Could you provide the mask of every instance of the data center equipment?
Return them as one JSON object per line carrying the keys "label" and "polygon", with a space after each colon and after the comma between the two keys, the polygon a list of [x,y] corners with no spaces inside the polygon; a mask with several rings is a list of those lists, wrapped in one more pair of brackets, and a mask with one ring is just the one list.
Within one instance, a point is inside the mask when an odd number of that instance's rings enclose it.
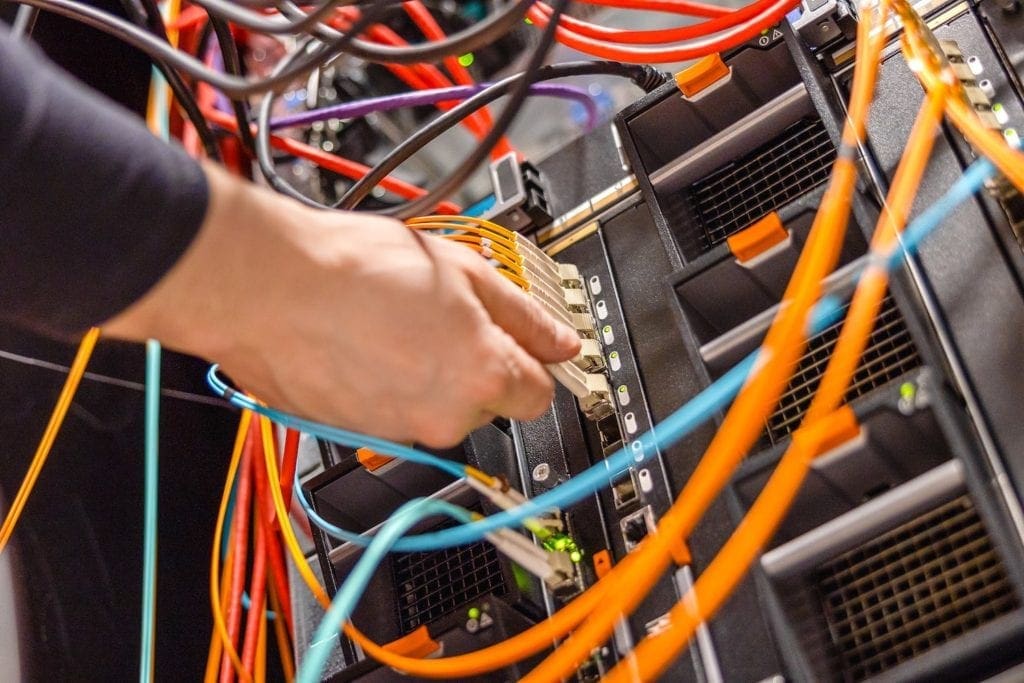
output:
{"label": "data center equipment", "polygon": [[[540,66],[554,40],[603,60],[665,51],[629,42],[644,32],[586,24],[606,6],[638,11],[684,6],[713,25],[727,10],[685,1],[314,3],[197,0],[172,24],[227,61],[213,79],[198,60],[169,61],[188,77],[174,127],[192,127],[191,152],[218,151],[235,170],[313,205],[399,215],[410,229],[471,247],[552,317],[577,331],[582,349],[574,359],[547,366],[556,383],[552,404],[534,421],[496,419],[447,450],[393,443],[305,419],[261,402],[217,370],[182,358],[164,376],[165,429],[192,458],[161,466],[169,513],[161,516],[162,621],[148,678],[179,680],[206,667],[206,680],[288,680],[337,682],[658,680],[685,683],[1024,681],[1024,200],[1024,168],[1007,168],[1024,135],[1024,8],[1019,0],[762,0],[732,11],[720,51],[701,48],[667,72],[640,59]],[[142,439],[141,391],[160,404],[156,387],[122,378],[142,376],[141,358],[103,347],[90,375],[82,347],[67,386],[83,381],[64,430],[70,443],[0,567],[0,643],[27,661],[0,662],[0,674],[37,680],[121,679],[137,652],[125,620],[137,620],[137,520],[126,522],[142,493],[130,484]],[[506,97],[515,111],[531,94],[574,98],[586,134],[541,152],[495,151],[485,173],[437,191],[433,176],[451,180],[505,128],[504,109],[465,111],[465,98]],[[22,423],[45,420],[27,388],[65,367],[39,359],[61,353],[0,327],[0,359],[16,387],[0,385],[0,435],[14,452],[31,449]],[[170,42],[153,49],[161,3],[143,0],[116,33],[166,66]],[[623,80],[632,99],[614,112],[608,92],[547,83],[553,74]],[[74,0],[17,0],[107,29],[112,24]],[[456,124],[476,135],[477,147],[433,145],[415,164],[403,162]],[[245,669],[241,613],[246,643],[282,654],[280,670]],[[863,342],[841,387],[831,370],[851,347],[847,325],[862,325]],[[730,430],[748,432],[754,444],[735,462],[709,466],[710,454],[728,454]],[[729,406],[779,393],[764,418],[741,423]],[[298,82],[272,84],[276,72],[303,55],[322,59]],[[436,44],[458,44],[483,26],[494,40],[441,56]],[[452,518],[429,515],[395,531],[423,499]],[[236,424],[235,448],[216,515],[224,449]],[[440,63],[465,92],[420,94],[445,77]],[[1,460],[5,502],[23,473]],[[863,73],[874,81],[863,135],[855,131],[865,106]],[[209,662],[167,663],[209,645]],[[82,452],[116,457],[103,473]],[[244,583],[266,587],[258,613]],[[379,539],[396,541],[368,573]],[[708,36],[695,29],[679,45],[699,48]],[[730,28],[760,21],[741,42]],[[558,35],[545,24],[571,8]],[[517,524],[472,530],[504,515]],[[831,391],[837,405],[823,413],[818,399]],[[2,552],[13,528],[5,508]],[[235,545],[253,554],[235,566]],[[233,602],[234,634],[222,623]],[[479,650],[503,659],[480,663]]]}
{"label": "data center equipment", "polygon": [[[846,396],[855,427],[814,463],[796,502],[748,577],[715,617],[700,626],[687,652],[661,676],[672,681],[1016,680],[1024,675],[1024,542],[1021,396],[1024,378],[1016,332],[1024,323],[1020,196],[1005,186],[994,186],[962,207],[894,277]],[[590,327],[580,333],[600,346],[601,363],[590,368],[607,380],[609,411],[590,416],[568,389],[560,386],[550,411],[534,422],[499,422],[477,431],[448,456],[503,477],[530,498],[542,494],[635,440],[756,348],[764,337],[806,240],[837,154],[852,74],[857,11],[845,2],[804,3],[799,13],[722,56],[703,61],[623,110],[612,123],[542,159],[504,158],[491,167],[497,204],[486,217],[521,234],[558,263],[576,267]],[[442,551],[392,554],[375,576],[352,620],[375,640],[448,657],[496,643],[544,619],[626,557],[650,533],[686,482],[714,434],[713,424],[645,460],[593,496],[553,515],[580,552],[571,583],[554,590],[483,542]],[[578,680],[598,680],[644,636],[659,631],[670,608],[681,599],[749,509],[800,423],[838,338],[839,321],[812,335],[756,447],[675,556],[675,565],[575,675]],[[317,449],[325,470],[303,485],[320,515],[349,530],[374,530],[405,500],[435,495],[489,515],[498,509],[465,486],[411,464],[321,442]],[[860,147],[851,225],[826,291],[845,296],[866,261],[871,233],[924,92],[900,54],[896,27],[890,26],[867,137]],[[983,2],[923,2],[916,5],[952,59],[961,60],[1000,130],[1022,120],[1023,13],[1013,3]],[[960,175],[975,154],[961,135],[947,126],[938,138],[912,213],[918,215]],[[323,680],[408,680],[406,676],[381,666],[342,635]],[[317,531],[317,566],[331,589],[344,582],[359,549]],[[518,680],[538,661],[536,657],[477,680]]]}

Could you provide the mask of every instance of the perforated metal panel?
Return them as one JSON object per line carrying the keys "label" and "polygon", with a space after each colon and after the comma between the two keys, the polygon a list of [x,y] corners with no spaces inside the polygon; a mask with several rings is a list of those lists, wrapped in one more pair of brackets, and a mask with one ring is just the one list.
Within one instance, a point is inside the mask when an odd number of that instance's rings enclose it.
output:
{"label": "perforated metal panel", "polygon": [[[884,301],[859,366],[852,380],[846,396],[848,402],[920,366],[919,356],[901,315],[891,298],[887,296]],[[782,440],[798,427],[820,382],[838,338],[842,323],[838,322],[812,338],[798,364],[795,372],[775,411],[767,421],[767,434],[773,444]]]}
{"label": "perforated metal panel", "polygon": [[834,651],[838,679],[848,681],[866,680],[973,630],[1016,608],[1019,604],[992,543],[969,497],[963,496],[886,533],[818,568],[814,579]]}
{"label": "perforated metal panel", "polygon": [[505,585],[497,552],[489,543],[480,543],[427,553],[398,554],[394,557],[392,565],[397,595],[397,605],[401,627],[404,633],[411,632],[421,625],[429,623],[474,600],[488,594],[504,595]]}
{"label": "perforated metal panel", "polygon": [[835,157],[835,149],[821,121],[817,119],[805,119],[791,126],[779,136],[746,155],[715,171],[689,187],[688,195],[694,214],[702,224],[704,248],[708,249],[724,240],[730,235],[750,225],[765,215],[817,187],[827,180]]}

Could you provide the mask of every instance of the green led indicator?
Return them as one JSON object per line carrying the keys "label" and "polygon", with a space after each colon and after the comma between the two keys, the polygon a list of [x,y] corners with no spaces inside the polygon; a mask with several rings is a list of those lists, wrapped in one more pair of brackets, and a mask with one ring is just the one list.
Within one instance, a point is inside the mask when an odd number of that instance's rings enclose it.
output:
{"label": "green led indicator", "polygon": [[579,563],[582,558],[582,553],[578,551],[574,551],[570,554],[570,558],[573,563]]}
{"label": "green led indicator", "polygon": [[619,355],[617,351],[614,351],[610,353],[610,358],[615,359],[619,357]]}
{"label": "green led indicator", "polygon": [[1003,111],[1004,107],[1002,103],[996,103],[992,105],[992,111],[997,113]]}
{"label": "green led indicator", "polygon": [[466,67],[470,67],[474,63],[475,59],[473,53],[466,53],[458,57],[458,61],[461,66]]}
{"label": "green led indicator", "polygon": [[913,400],[916,394],[916,386],[911,382],[904,382],[899,388],[901,399],[908,402]]}
{"label": "green led indicator", "polygon": [[627,388],[625,385],[621,385],[618,389],[619,393],[626,393],[627,389]]}
{"label": "green led indicator", "polygon": [[612,329],[610,325],[607,325],[603,327],[602,330],[604,333],[609,333],[613,330]]}
{"label": "green led indicator", "polygon": [[767,28],[761,30],[761,35],[768,35],[769,31],[769,29]]}
{"label": "green led indicator", "polygon": [[469,619],[478,619],[481,615],[481,610],[477,607],[471,607],[468,611],[468,615]]}
{"label": "green led indicator", "polygon": [[527,18],[524,19],[524,23],[528,24],[529,25],[533,25],[533,23],[531,19],[527,17]]}

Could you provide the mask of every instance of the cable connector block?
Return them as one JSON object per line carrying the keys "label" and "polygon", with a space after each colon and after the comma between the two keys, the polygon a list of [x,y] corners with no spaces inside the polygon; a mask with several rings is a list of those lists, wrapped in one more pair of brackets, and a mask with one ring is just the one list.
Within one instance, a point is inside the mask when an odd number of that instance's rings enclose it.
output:
{"label": "cable connector block", "polygon": [[486,535],[496,549],[524,569],[543,581],[549,590],[559,597],[575,589],[575,568],[567,552],[558,551],[548,551],[541,548],[520,534],[508,529],[503,529]]}
{"label": "cable connector block", "polygon": [[577,398],[581,409],[590,420],[598,420],[614,413],[614,407],[611,401],[611,391],[607,378],[602,374],[584,372],[570,362],[558,364],[552,364],[547,366],[553,377],[571,391]]}
{"label": "cable connector block", "polygon": [[854,40],[856,36],[857,18],[854,6],[845,0],[800,0],[801,16],[792,23],[792,28],[811,49],[819,50],[841,40]]}
{"label": "cable connector block", "polygon": [[570,312],[570,318],[574,327],[581,338],[593,339],[597,340],[598,336],[596,322],[593,317],[589,312],[576,312]]}
{"label": "cable connector block", "polygon": [[586,372],[599,372],[605,368],[605,361],[600,344],[597,340],[589,338],[581,338],[581,352],[571,361],[578,367]]}
{"label": "cable connector block", "polygon": [[566,288],[579,289],[583,289],[583,279],[578,269],[574,264],[558,263],[558,271],[562,286]]}
{"label": "cable connector block", "polygon": [[562,288],[566,303],[570,310],[574,312],[589,312],[589,302],[583,289],[579,288]]}

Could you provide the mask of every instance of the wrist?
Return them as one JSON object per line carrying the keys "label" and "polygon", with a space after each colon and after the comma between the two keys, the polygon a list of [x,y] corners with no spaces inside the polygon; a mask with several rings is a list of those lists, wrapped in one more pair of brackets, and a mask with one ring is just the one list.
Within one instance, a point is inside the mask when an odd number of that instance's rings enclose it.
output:
{"label": "wrist", "polygon": [[266,323],[260,320],[258,299],[269,294],[265,282],[255,279],[252,274],[288,276],[278,272],[278,266],[295,260],[295,232],[302,230],[304,212],[312,211],[231,176],[213,164],[203,164],[210,191],[209,205],[201,227],[193,241],[170,270],[139,300],[102,326],[106,335],[134,341],[156,338],[170,348],[212,359],[230,358],[241,347],[251,347],[250,337],[253,330]]}

